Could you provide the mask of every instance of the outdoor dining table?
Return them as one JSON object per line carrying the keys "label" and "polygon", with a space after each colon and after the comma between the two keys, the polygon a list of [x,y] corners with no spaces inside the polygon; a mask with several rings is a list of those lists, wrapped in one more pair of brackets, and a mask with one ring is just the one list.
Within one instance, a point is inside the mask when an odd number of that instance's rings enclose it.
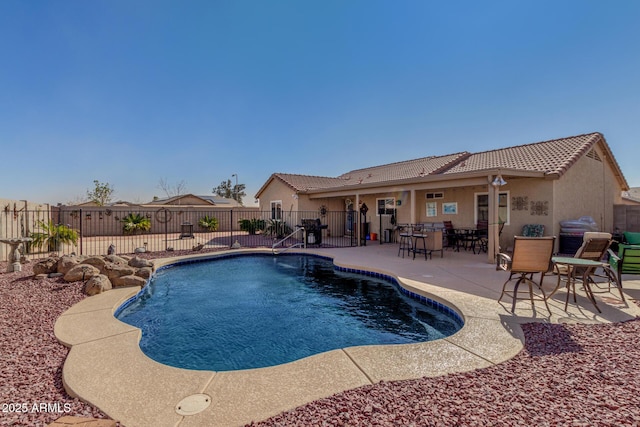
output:
{"label": "outdoor dining table", "polygon": [[[475,254],[475,245],[478,238],[478,229],[474,227],[469,227],[467,228],[455,228],[454,232],[456,236],[457,243],[456,250],[459,252],[460,245],[466,250],[471,249]],[[467,242],[469,244],[467,247]]]}
{"label": "outdoor dining table", "polygon": [[[567,293],[564,310],[566,311],[568,306],[569,295],[572,289],[573,290],[574,302],[577,303],[575,286],[576,282],[576,273],[579,269],[581,272],[581,280],[587,296],[599,312],[601,311],[596,302],[595,297],[589,283],[591,277],[597,268],[603,266],[602,262],[579,258],[569,257],[552,257],[552,261],[555,266],[562,265],[567,266]],[[561,279],[561,275],[559,273],[557,287],[548,295],[551,296],[559,289]]]}

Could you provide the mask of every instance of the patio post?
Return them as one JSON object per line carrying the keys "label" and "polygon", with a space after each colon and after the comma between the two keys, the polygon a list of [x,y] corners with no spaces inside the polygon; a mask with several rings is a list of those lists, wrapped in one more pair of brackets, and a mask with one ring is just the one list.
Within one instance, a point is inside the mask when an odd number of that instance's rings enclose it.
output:
{"label": "patio post", "polygon": [[488,217],[488,242],[487,246],[488,262],[491,263],[495,263],[496,256],[498,252],[498,234],[499,230],[498,223],[498,194],[497,187],[491,185],[492,178],[494,177],[490,176],[488,178],[490,182],[488,185],[488,210],[489,208]]}
{"label": "patio post", "polygon": [[357,241],[357,246],[362,246],[361,236],[360,231],[361,233],[361,226],[360,221],[361,223],[360,210],[360,200],[359,193],[356,193],[355,198],[355,207],[354,214],[357,219],[355,222],[355,234]]}
{"label": "patio post", "polygon": [[415,189],[411,189],[410,194],[411,202],[410,200],[410,205],[411,211],[410,209],[411,214],[410,218],[411,222],[411,224],[415,224],[417,223],[416,218],[415,204],[416,196],[416,191]]}

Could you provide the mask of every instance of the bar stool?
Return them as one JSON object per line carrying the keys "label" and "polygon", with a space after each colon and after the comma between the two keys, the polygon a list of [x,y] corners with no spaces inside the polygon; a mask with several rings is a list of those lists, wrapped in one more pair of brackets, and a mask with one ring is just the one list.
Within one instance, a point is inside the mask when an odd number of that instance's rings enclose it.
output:
{"label": "bar stool", "polygon": [[[422,225],[417,224],[413,226],[411,235],[414,241],[413,244],[413,258],[414,260],[417,252],[423,252],[425,256],[425,260],[427,260],[428,250],[427,252],[426,243],[427,233]],[[418,242],[421,240],[423,248],[418,250]]]}
{"label": "bar stool", "polygon": [[413,247],[411,227],[408,225],[398,225],[399,246],[398,255],[399,257],[401,252],[404,259],[405,249],[408,256]]}

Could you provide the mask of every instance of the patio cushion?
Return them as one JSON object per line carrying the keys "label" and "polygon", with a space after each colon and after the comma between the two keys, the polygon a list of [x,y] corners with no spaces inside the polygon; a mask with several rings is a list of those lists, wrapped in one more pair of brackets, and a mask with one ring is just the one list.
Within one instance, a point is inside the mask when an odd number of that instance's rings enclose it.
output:
{"label": "patio cushion", "polygon": [[640,244],[640,233],[636,232],[623,232],[625,243],[632,244]]}

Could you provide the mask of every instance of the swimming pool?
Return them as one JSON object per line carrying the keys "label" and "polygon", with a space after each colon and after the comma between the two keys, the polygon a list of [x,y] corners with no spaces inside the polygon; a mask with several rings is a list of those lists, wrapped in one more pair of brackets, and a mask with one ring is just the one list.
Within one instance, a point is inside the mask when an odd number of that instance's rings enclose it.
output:
{"label": "swimming pool", "polygon": [[[331,350],[359,345],[416,343],[447,337],[461,328],[462,320],[451,309],[421,297],[422,301],[403,294],[392,277],[377,274],[368,276],[334,267],[331,260],[315,256],[290,254],[277,256],[257,255],[228,256],[221,259],[178,264],[158,270],[148,286],[135,298],[121,306],[115,314],[118,319],[142,329],[141,349],[148,356],[161,363],[182,368],[223,371],[273,366]],[[424,303],[433,303],[434,308]]]}

